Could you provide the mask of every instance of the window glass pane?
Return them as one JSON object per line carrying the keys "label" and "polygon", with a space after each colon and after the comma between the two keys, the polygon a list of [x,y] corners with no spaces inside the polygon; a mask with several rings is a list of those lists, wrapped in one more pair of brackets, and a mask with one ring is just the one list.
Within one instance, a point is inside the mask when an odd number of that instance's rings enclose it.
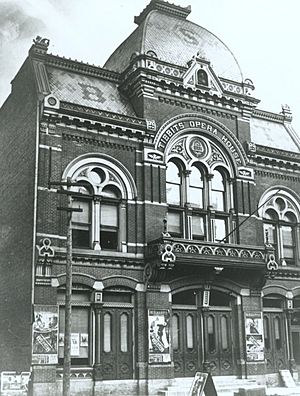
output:
{"label": "window glass pane", "polygon": [[176,184],[180,184],[180,175],[178,167],[172,162],[169,162],[167,166],[166,174],[166,178],[167,182],[175,183]]}
{"label": "window glass pane", "polygon": [[205,71],[200,69],[197,73],[197,82],[198,84],[207,86],[208,84],[208,79],[207,75]]}
{"label": "window glass pane", "polygon": [[75,225],[75,228],[72,229],[72,244],[74,248],[89,248],[90,246],[90,234],[89,229],[80,229],[83,228],[83,227],[79,225]]}
{"label": "window glass pane", "polygon": [[284,217],[283,220],[287,222],[294,223],[298,222],[297,221],[297,219],[295,215],[293,215],[295,214],[291,212],[287,212]]}
{"label": "window glass pane", "polygon": [[210,315],[207,319],[207,323],[208,341],[208,346],[209,352],[214,352],[216,347],[215,340],[215,327],[214,318],[211,316]]}
{"label": "window glass pane", "polygon": [[293,246],[293,231],[292,227],[288,226],[282,226],[281,228],[282,232],[283,244],[289,246]]}
{"label": "window glass pane", "polygon": [[265,348],[268,349],[270,348],[270,344],[269,329],[269,321],[267,317],[264,317],[264,338]]}
{"label": "window glass pane", "polygon": [[111,350],[111,316],[109,313],[105,313],[107,314],[104,314],[104,336],[103,334],[104,342],[104,347],[103,345],[104,352],[110,352]]}
{"label": "window glass pane", "polygon": [[264,241],[266,242],[268,237],[268,242],[273,245],[276,244],[276,229],[274,225],[270,224],[264,224]]}
{"label": "window glass pane", "polygon": [[204,220],[202,216],[197,215],[193,215],[192,218],[192,233],[193,239],[203,239],[205,233],[204,228]]}
{"label": "window glass pane", "polygon": [[180,192],[181,180],[180,173],[178,168],[173,162],[169,162],[167,166],[166,175],[166,179],[167,183],[166,188],[167,198],[167,202],[170,204],[180,205]]}
{"label": "window glass pane", "polygon": [[267,209],[264,215],[264,218],[270,220],[276,220],[274,221],[278,220],[278,215],[276,211],[272,209],[268,209],[268,211]]}
{"label": "window glass pane", "polygon": [[[88,359],[88,354],[89,336],[88,338],[89,330],[89,308],[85,307],[76,307],[72,306],[72,323],[71,334],[73,334],[74,340],[79,343],[79,353],[75,355],[71,355],[72,359],[72,363],[76,359]],[[60,306],[59,329],[59,333],[64,335],[65,323],[65,308]],[[63,337],[59,344],[59,358],[63,358],[64,354]],[[72,341],[72,335],[71,338]]]}
{"label": "window glass pane", "polygon": [[100,244],[102,249],[112,250],[116,250],[118,246],[118,234],[117,230],[101,230],[100,233]]}
{"label": "window glass pane", "polygon": [[217,170],[213,171],[213,176],[212,180],[211,185],[212,190],[221,191],[225,191],[224,187],[223,178],[222,174],[218,171]]}
{"label": "window glass pane", "polygon": [[276,349],[280,349],[282,344],[281,341],[281,333],[280,324],[281,326],[280,320],[277,316],[274,321],[274,327],[275,343]]}
{"label": "window glass pane", "polygon": [[226,225],[225,220],[221,219],[215,219],[215,240],[217,241],[221,241],[226,235]]}
{"label": "window glass pane", "polygon": [[187,347],[188,349],[192,349],[193,347],[193,317],[190,315],[189,314],[186,318],[186,327]]}
{"label": "window glass pane", "polygon": [[127,352],[128,350],[128,318],[127,314],[123,313],[120,318],[120,336],[121,352]]}
{"label": "window glass pane", "polygon": [[223,350],[227,350],[228,348],[228,327],[227,318],[224,316],[222,316],[221,321],[221,330],[222,348]]}
{"label": "window glass pane", "polygon": [[106,204],[101,204],[101,226],[106,226],[117,227],[118,225],[118,206],[114,205]]}
{"label": "window glass pane", "polygon": [[203,188],[203,182],[201,173],[199,169],[194,166],[193,165],[189,178],[190,186]]}
{"label": "window glass pane", "polygon": [[101,196],[108,198],[114,198],[116,199],[120,197],[121,195],[119,190],[114,186],[108,186],[102,189]]}
{"label": "window glass pane", "polygon": [[180,187],[179,185],[167,183],[166,187],[167,199],[167,203],[175,205],[180,205]]}
{"label": "window glass pane", "polygon": [[170,212],[169,211],[167,219],[168,221],[168,232],[172,235],[181,235],[181,215],[180,213]]}
{"label": "window glass pane", "polygon": [[292,247],[283,247],[283,256],[284,258],[293,259],[294,257],[294,248]]}
{"label": "window glass pane", "polygon": [[179,319],[177,315],[173,315],[172,320],[172,340],[173,348],[174,350],[178,350],[179,346]]}
{"label": "window glass pane", "polygon": [[72,207],[75,208],[80,208],[84,210],[81,212],[72,212],[72,222],[75,223],[85,223],[85,224],[89,223],[90,215],[89,216],[90,211],[89,209],[90,205],[88,201],[84,201],[74,200],[72,203]]}
{"label": "window glass pane", "polygon": [[207,320],[207,328],[208,334],[213,334],[214,332],[214,318],[210,316],[209,316]]}
{"label": "window glass pane", "polygon": [[211,194],[211,204],[213,208],[217,210],[224,211],[224,193],[219,191],[212,191]]}

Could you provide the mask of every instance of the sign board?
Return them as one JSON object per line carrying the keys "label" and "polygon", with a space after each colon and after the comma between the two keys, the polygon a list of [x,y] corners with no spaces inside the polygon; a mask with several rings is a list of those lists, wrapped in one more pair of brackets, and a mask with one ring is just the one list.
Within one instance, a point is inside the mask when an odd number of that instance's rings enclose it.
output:
{"label": "sign board", "polygon": [[289,370],[279,370],[279,373],[282,381],[285,387],[290,388],[296,387],[295,381],[294,380]]}
{"label": "sign board", "polygon": [[262,314],[260,313],[251,312],[245,314],[245,323],[246,343],[246,347],[247,361],[264,361],[264,346],[263,323]]}
{"label": "sign board", "polygon": [[166,363],[171,361],[170,352],[170,345],[169,341],[170,331],[170,315],[169,310],[165,309],[160,310],[150,309],[148,311],[148,326],[149,348],[149,363]]}
{"label": "sign board", "polygon": [[57,364],[58,360],[58,307],[55,305],[34,305],[34,312],[33,334],[32,349],[32,363],[37,364]]}
{"label": "sign board", "polygon": [[18,374],[16,373],[18,372],[10,371],[3,371],[5,372],[1,372],[1,395],[6,396],[15,395],[13,396],[22,395],[27,395],[29,378],[30,378],[30,372],[22,372]]}
{"label": "sign board", "polygon": [[191,388],[189,392],[188,396],[203,396],[201,395],[210,396],[217,396],[217,392],[211,375],[210,373],[206,373],[196,372]]}

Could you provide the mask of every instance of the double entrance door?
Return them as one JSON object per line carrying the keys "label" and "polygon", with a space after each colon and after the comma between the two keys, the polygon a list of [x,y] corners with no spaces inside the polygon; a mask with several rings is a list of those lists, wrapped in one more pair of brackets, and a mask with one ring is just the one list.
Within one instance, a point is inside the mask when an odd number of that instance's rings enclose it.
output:
{"label": "double entrance door", "polygon": [[199,309],[190,309],[175,307],[173,308],[172,323],[173,351],[175,372],[177,377],[187,377],[194,376],[195,372],[203,370],[203,362],[208,361],[210,370],[213,375],[231,375],[235,373],[233,350],[232,317],[230,308],[219,310],[211,308],[209,312],[203,312]]}

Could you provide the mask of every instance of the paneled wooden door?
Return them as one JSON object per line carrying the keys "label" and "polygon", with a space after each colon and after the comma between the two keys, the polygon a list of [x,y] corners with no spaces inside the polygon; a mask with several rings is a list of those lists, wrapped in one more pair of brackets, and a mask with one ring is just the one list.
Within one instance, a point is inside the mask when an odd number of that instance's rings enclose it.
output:
{"label": "paneled wooden door", "polygon": [[200,360],[201,352],[201,342],[199,338],[200,334],[200,325],[197,310],[177,309],[173,310],[172,321],[172,342],[173,350],[174,368],[176,377],[190,377],[195,375],[196,371],[200,370],[201,358]]}
{"label": "paneled wooden door", "polygon": [[133,341],[132,318],[132,309],[128,308],[103,308],[102,315],[101,338],[101,353],[102,371],[103,379],[129,379],[133,378]]}
{"label": "paneled wooden door", "polygon": [[206,354],[206,358],[209,363],[212,376],[213,375],[233,375],[235,372],[235,368],[233,354],[233,347],[232,324],[231,311],[210,311],[206,313],[204,318],[205,322],[205,332]]}
{"label": "paneled wooden door", "polygon": [[285,318],[283,312],[264,312],[264,335],[265,357],[267,364],[267,370],[270,374],[278,371],[287,367],[286,341],[285,330]]}
{"label": "paneled wooden door", "polygon": [[206,360],[209,362],[212,375],[230,375],[234,374],[235,370],[233,354],[233,343],[231,317],[231,311],[216,312],[212,311],[205,313],[204,320],[205,326],[203,326],[203,321],[201,317],[201,313],[197,310],[179,309],[173,309],[172,322],[172,341],[174,365],[176,377],[187,377],[194,376],[195,372],[203,369],[202,365],[203,361],[203,342],[205,342],[206,348]]}

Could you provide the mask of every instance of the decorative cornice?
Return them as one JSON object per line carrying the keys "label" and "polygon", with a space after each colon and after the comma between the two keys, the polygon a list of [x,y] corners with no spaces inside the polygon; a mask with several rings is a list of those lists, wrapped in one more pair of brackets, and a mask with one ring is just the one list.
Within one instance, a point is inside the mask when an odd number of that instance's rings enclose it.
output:
{"label": "decorative cornice", "polygon": [[285,120],[286,119],[284,115],[276,113],[266,111],[259,109],[255,109],[253,112],[253,117],[257,118],[271,121],[280,123],[282,124]]}
{"label": "decorative cornice", "polygon": [[130,116],[103,110],[93,108],[75,104],[67,102],[60,102],[60,110],[62,110],[64,114],[82,116],[88,115],[89,118],[100,121],[100,120],[104,119],[130,126],[138,127],[142,130],[147,130],[147,121],[144,119]]}
{"label": "decorative cornice", "polygon": [[276,273],[275,279],[282,278],[286,279],[287,278],[292,279],[290,278],[299,279],[300,277],[300,268],[290,268],[292,267],[287,268],[279,267]]}
{"label": "decorative cornice", "polygon": [[[139,258],[132,258],[127,255],[121,256],[123,255],[110,256],[100,255],[102,256],[82,255],[76,254],[74,253],[72,258],[74,265],[97,265],[101,264],[110,265],[118,265],[125,266],[123,265],[132,266],[141,266],[144,262],[143,258],[137,259]],[[62,251],[56,254],[55,260],[53,260],[53,265],[65,265],[66,255]]]}
{"label": "decorative cornice", "polygon": [[261,155],[268,156],[273,159],[280,160],[284,160],[290,163],[295,162],[299,162],[300,164],[300,151],[299,153],[280,149],[267,146],[260,145],[256,145],[256,155]]}
{"label": "decorative cornice", "polygon": [[208,107],[204,107],[200,105],[195,104],[195,102],[189,101],[185,98],[183,98],[175,96],[162,93],[163,94],[158,94],[158,100],[161,102],[175,106],[176,106],[199,112],[201,112],[205,114],[216,116],[228,119],[234,119],[236,118],[236,114],[229,113],[229,111],[237,111],[232,109],[228,110],[228,112],[217,110],[211,105]]}
{"label": "decorative cornice", "polygon": [[137,148],[134,147],[119,143],[105,141],[105,140],[101,139],[101,136],[94,137],[88,136],[85,133],[83,137],[80,133],[75,133],[73,129],[69,131],[71,132],[63,131],[62,136],[63,140],[65,140],[82,144],[87,144],[95,146],[114,148],[120,150],[120,149],[128,151],[133,151]]}
{"label": "decorative cornice", "polygon": [[69,59],[55,55],[51,54],[47,54],[45,58],[46,65],[56,67],[62,69],[79,73],[91,76],[104,78],[113,82],[120,83],[120,74],[116,72],[105,69],[98,66],[88,64],[81,61]]}
{"label": "decorative cornice", "polygon": [[300,182],[300,175],[298,176],[294,175],[296,176],[286,174],[282,174],[278,173],[278,169],[277,172],[275,169],[273,172],[260,169],[255,169],[255,175],[262,176],[270,178],[283,180],[287,180],[295,182]]}

